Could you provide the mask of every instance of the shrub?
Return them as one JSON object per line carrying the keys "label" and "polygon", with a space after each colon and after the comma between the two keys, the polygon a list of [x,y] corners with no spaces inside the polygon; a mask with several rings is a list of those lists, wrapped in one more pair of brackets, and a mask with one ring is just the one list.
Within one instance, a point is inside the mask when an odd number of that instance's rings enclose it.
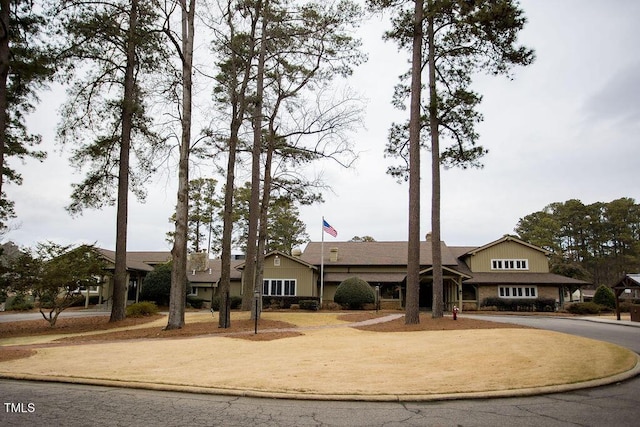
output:
{"label": "shrub", "polygon": [[327,310],[336,311],[341,310],[342,307],[338,304],[334,302],[328,302],[324,304],[324,309]]}
{"label": "shrub", "polygon": [[610,309],[615,309],[615,295],[612,289],[604,285],[600,285],[595,291],[593,299],[593,303],[606,307]]}
{"label": "shrub", "polygon": [[146,275],[142,284],[140,298],[146,301],[152,301],[161,306],[165,306],[169,305],[171,284],[171,262],[158,266]]}
{"label": "shrub", "polygon": [[201,309],[206,301],[207,302],[209,301],[207,300],[191,296],[187,296],[187,304],[196,309]]}
{"label": "shrub", "polygon": [[231,309],[238,309],[241,307],[242,303],[242,297],[236,296],[231,296],[230,299],[230,305]]}
{"label": "shrub", "polygon": [[351,309],[361,309],[365,304],[374,303],[375,301],[375,293],[369,284],[365,281],[357,277],[353,277],[345,280],[337,287],[334,299],[335,302]]}
{"label": "shrub", "polygon": [[299,303],[299,307],[304,310],[316,311],[319,310],[319,302],[316,300],[301,300]]}
{"label": "shrub", "polygon": [[146,301],[142,301],[134,304],[129,305],[126,309],[126,315],[129,317],[141,317],[154,315],[158,313],[158,306],[153,302]]}
{"label": "shrub", "polygon": [[[242,302],[242,298],[237,296],[233,296],[231,297],[230,298],[230,308],[233,309],[237,309],[241,306]],[[221,300],[220,296],[214,296],[211,302],[211,309],[214,311],[219,311],[220,309],[220,300]]]}
{"label": "shrub", "polygon": [[20,311],[27,311],[33,309],[34,305],[25,294],[19,293],[12,298],[9,298],[7,302],[7,310]]}
{"label": "shrub", "polygon": [[627,313],[631,312],[631,308],[633,304],[634,303],[627,301],[623,301],[625,302],[621,302],[619,306],[620,310],[620,312],[624,312]]}
{"label": "shrub", "polygon": [[555,311],[556,303],[554,299],[550,298],[524,299],[510,299],[495,297],[489,297],[484,299],[481,305],[481,309],[488,309],[502,311],[529,311],[548,312]]}
{"label": "shrub", "polygon": [[582,315],[587,314],[596,314],[600,313],[601,306],[597,304],[592,302],[583,302],[581,303],[574,303],[567,307],[567,311],[573,314],[578,314]]}

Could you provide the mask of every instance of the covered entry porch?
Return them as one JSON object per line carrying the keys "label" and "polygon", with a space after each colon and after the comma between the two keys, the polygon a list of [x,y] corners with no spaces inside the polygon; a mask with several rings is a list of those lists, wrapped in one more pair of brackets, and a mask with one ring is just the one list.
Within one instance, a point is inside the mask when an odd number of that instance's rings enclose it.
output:
{"label": "covered entry porch", "polygon": [[[471,277],[448,267],[443,267],[443,307],[444,311],[451,312],[455,306],[462,310],[462,281]],[[419,305],[421,310],[433,310],[433,267],[428,268],[420,271]]]}

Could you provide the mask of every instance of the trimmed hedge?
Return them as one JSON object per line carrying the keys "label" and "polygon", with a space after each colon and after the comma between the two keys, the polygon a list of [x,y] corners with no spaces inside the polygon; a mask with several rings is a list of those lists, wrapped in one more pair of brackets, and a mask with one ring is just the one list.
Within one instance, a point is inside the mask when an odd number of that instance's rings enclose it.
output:
{"label": "trimmed hedge", "polygon": [[299,307],[304,310],[316,311],[319,310],[319,302],[316,300],[301,300],[299,303]]}
{"label": "trimmed hedge", "polygon": [[209,302],[209,300],[191,296],[187,296],[186,303],[193,308],[198,309],[202,309],[203,306],[205,302]]}
{"label": "trimmed hedge", "polygon": [[[231,296],[230,299],[230,308],[233,309],[237,309],[241,306],[242,302],[242,298],[238,296]],[[219,311],[220,309],[220,296],[216,296],[212,299],[211,304],[211,309],[214,311]]]}
{"label": "trimmed hedge", "polygon": [[556,303],[554,299],[548,298],[526,299],[508,299],[496,297],[489,297],[484,299],[481,305],[481,309],[484,307],[495,307],[499,311],[525,311],[548,312],[555,311]]}
{"label": "trimmed hedge", "polygon": [[567,307],[567,310],[569,313],[582,315],[587,314],[599,314],[601,310],[601,306],[593,302],[580,302],[578,303],[574,303]]}
{"label": "trimmed hedge", "polygon": [[319,307],[319,300],[311,298],[307,296],[303,297],[295,296],[263,296],[262,305],[264,309],[270,309],[274,310],[281,309],[290,309],[292,305],[298,305],[302,309],[309,310],[313,310],[313,308],[305,308],[308,307],[312,307],[312,301]]}
{"label": "trimmed hedge", "polygon": [[369,283],[357,277],[352,277],[345,280],[337,287],[333,302],[335,302],[350,309],[362,309],[367,304],[371,304],[375,303],[375,294]]}
{"label": "trimmed hedge", "polygon": [[137,302],[126,307],[126,317],[142,317],[149,316],[157,314],[159,310],[157,305],[153,302],[147,301]]}

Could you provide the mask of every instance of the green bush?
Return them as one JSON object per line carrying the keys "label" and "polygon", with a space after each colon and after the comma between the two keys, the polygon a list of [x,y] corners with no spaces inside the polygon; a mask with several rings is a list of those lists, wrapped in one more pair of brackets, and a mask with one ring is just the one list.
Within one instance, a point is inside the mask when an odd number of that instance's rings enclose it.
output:
{"label": "green bush", "polygon": [[191,296],[187,296],[187,304],[188,304],[193,308],[197,309],[201,309],[203,307],[204,303],[210,301],[204,299]]}
{"label": "green bush", "polygon": [[142,317],[149,316],[157,314],[159,310],[157,305],[153,302],[147,301],[143,301],[127,306],[126,311],[126,315],[129,317]]}
{"label": "green bush", "polygon": [[143,281],[140,296],[140,298],[146,301],[153,301],[159,306],[169,306],[171,283],[171,262],[158,266],[146,275]]}
{"label": "green bush", "polygon": [[306,310],[315,311],[319,310],[319,302],[316,300],[300,300],[299,305],[300,309]]}
{"label": "green bush", "polygon": [[33,309],[34,305],[30,298],[26,294],[19,293],[12,297],[8,298],[6,310],[21,311],[27,311]]}
{"label": "green bush", "polygon": [[580,303],[574,303],[568,306],[567,310],[569,313],[582,315],[587,314],[599,314],[601,310],[601,306],[595,303],[591,302],[584,302]]}
{"label": "green bush", "polygon": [[[242,298],[238,296],[231,296],[230,299],[230,308],[233,309],[237,309],[241,306],[242,302]],[[212,310],[217,311],[221,310],[220,309],[220,296],[214,296],[211,302],[211,306]]]}
{"label": "green bush", "polygon": [[499,311],[515,311],[513,312],[524,311],[549,312],[555,311],[555,300],[551,298],[521,299],[511,299],[495,297],[489,297],[484,299],[481,305],[481,309],[485,307],[494,307]]}
{"label": "green bush", "polygon": [[362,309],[365,304],[370,304],[375,302],[375,293],[369,284],[365,281],[357,277],[352,277],[345,280],[338,286],[334,297],[334,301],[339,304],[347,307],[351,309]]}
{"label": "green bush", "polygon": [[594,294],[593,301],[596,304],[606,307],[610,309],[615,309],[615,295],[612,289],[604,285],[600,285],[596,290]]}

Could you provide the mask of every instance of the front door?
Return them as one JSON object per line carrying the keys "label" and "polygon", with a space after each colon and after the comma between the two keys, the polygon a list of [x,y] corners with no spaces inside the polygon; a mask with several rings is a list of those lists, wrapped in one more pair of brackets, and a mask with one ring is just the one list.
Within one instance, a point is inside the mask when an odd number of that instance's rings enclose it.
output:
{"label": "front door", "polygon": [[430,311],[433,305],[433,284],[431,281],[425,282],[427,281],[421,281],[420,285],[419,300],[419,305],[421,310]]}

